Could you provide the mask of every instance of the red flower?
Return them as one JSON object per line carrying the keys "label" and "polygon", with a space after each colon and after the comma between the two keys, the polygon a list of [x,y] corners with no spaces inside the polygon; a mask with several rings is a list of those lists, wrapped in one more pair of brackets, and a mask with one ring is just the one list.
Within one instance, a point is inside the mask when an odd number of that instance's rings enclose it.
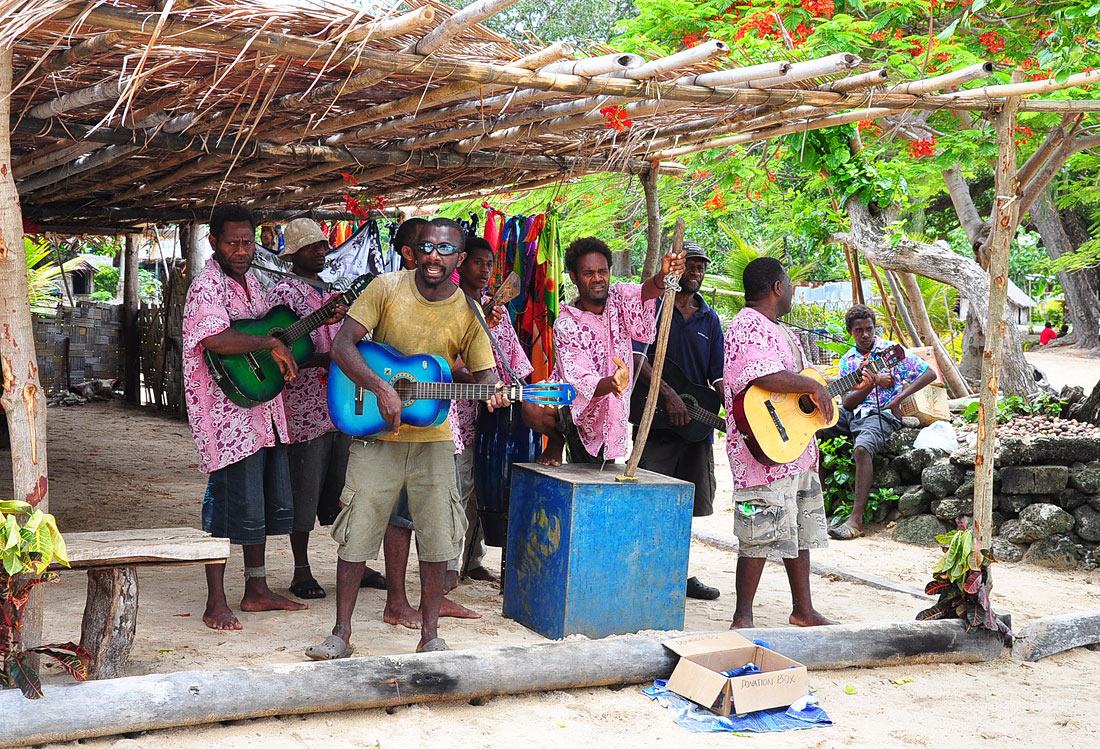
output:
{"label": "red flower", "polygon": [[682,40],[685,47],[690,48],[698,45],[702,40],[701,35],[698,33],[685,34],[682,35]]}
{"label": "red flower", "polygon": [[801,7],[815,17],[820,17],[831,18],[835,11],[835,7],[834,0],[802,0]]}
{"label": "red flower", "polygon": [[624,132],[632,126],[632,121],[625,116],[625,109],[620,106],[607,106],[599,110],[605,121],[605,126],[613,129],[619,132]]}
{"label": "red flower", "polygon": [[1021,136],[1014,141],[1016,145],[1025,145],[1032,136],[1033,134],[1031,129],[1026,126],[1017,126],[1014,131]]}
{"label": "red flower", "polygon": [[872,121],[870,120],[860,120],[857,125],[857,130],[862,133],[866,132],[868,136],[877,136],[881,134],[881,128]]}
{"label": "red flower", "polygon": [[711,170],[695,170],[691,175],[691,180],[703,179],[711,175]]}
{"label": "red flower", "polygon": [[724,209],[726,206],[725,200],[723,194],[715,187],[712,197],[706,201],[705,200],[704,206],[707,210],[712,212]]}
{"label": "red flower", "polygon": [[345,195],[345,210],[354,215],[360,216],[365,218],[369,215],[366,209],[362,205],[358,199],[350,195]]}
{"label": "red flower", "polygon": [[979,37],[979,42],[986,47],[988,53],[991,55],[1004,51],[1006,46],[1004,38],[1000,36],[993,30],[987,32]]}
{"label": "red flower", "polygon": [[906,144],[910,157],[914,159],[919,159],[931,156],[935,153],[934,149],[936,142],[935,136],[931,136],[929,139],[925,140],[912,141]]}
{"label": "red flower", "polygon": [[359,184],[356,178],[352,174],[345,172],[341,172],[342,178],[353,185],[358,186]]}

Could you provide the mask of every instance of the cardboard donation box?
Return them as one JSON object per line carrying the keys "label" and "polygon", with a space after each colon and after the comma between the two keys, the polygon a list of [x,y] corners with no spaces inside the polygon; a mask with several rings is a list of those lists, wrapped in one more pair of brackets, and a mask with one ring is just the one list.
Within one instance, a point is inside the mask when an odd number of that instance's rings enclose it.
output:
{"label": "cardboard donation box", "polygon": [[[666,641],[664,645],[681,657],[666,685],[670,690],[723,716],[753,712],[765,709],[788,706],[808,694],[808,674],[805,666],[776,652],[755,644],[734,631],[693,635]],[[755,664],[761,672],[740,676],[726,676],[721,673],[743,667],[749,663]]]}
{"label": "cardboard donation box", "polygon": [[936,374],[936,378],[932,384],[939,385],[943,385],[943,379],[941,371],[932,346],[925,346],[906,349],[907,353],[915,355],[924,361]]}
{"label": "cardboard donation box", "polygon": [[947,393],[943,386],[933,384],[926,387],[902,401],[901,410],[903,416],[916,416],[922,428],[936,421],[949,421],[951,417]]}

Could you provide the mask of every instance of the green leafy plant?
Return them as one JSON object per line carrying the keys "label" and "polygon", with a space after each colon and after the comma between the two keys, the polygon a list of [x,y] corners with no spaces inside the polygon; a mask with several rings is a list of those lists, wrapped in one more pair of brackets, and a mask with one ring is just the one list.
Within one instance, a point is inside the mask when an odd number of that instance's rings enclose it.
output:
{"label": "green leafy plant", "polygon": [[[45,571],[53,561],[68,566],[66,547],[53,516],[38,509],[24,501],[0,501],[0,644],[0,688],[18,687],[27,698],[36,699],[43,696],[40,678],[34,664],[36,655],[44,655],[55,659],[70,674],[79,681],[87,678],[91,655],[81,646],[72,642],[28,648],[22,647],[20,640],[24,614],[32,588],[43,583],[58,582],[59,574]],[[19,517],[25,521],[20,526]]]}
{"label": "green leafy plant", "polygon": [[35,239],[27,235],[24,239],[26,259],[29,303],[32,308],[43,308],[52,307],[59,294],[57,282],[61,275],[61,269],[52,259],[53,248],[49,239],[43,238]]}
{"label": "green leafy plant", "polygon": [[[1065,404],[1061,400],[1046,394],[1041,394],[1032,401],[1019,396],[1010,396],[998,399],[996,423],[1004,423],[1017,416],[1037,415],[1050,416],[1059,416]],[[962,414],[962,419],[969,423],[974,423],[978,420],[979,403],[976,401],[967,405]]]}
{"label": "green leafy plant", "polygon": [[956,618],[965,620],[967,632],[981,628],[1000,633],[1009,643],[1014,635],[1000,618],[995,615],[989,603],[988,590],[989,566],[995,560],[989,550],[980,550],[977,555],[980,562],[975,566],[975,540],[971,530],[956,530],[935,538],[945,548],[945,554],[933,569],[933,580],[926,585],[925,594],[939,596],[937,603],[917,614],[917,621]]}
{"label": "green leafy plant", "polygon": [[[855,466],[852,450],[852,441],[847,437],[840,436],[820,441],[819,446],[822,457],[822,464],[825,469],[825,483],[823,487],[825,513],[832,518],[832,524],[836,525],[845,521],[853,512],[853,498],[855,474]],[[871,521],[879,507],[888,502],[898,500],[895,490],[883,487],[870,492],[863,516],[863,524]]]}

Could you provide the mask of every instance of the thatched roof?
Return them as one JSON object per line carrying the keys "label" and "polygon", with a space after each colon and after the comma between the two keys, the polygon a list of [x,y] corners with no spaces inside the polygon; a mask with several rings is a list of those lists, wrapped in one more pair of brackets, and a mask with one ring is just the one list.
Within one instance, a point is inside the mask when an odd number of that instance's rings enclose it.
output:
{"label": "thatched roof", "polygon": [[[369,207],[380,197],[391,205],[439,201],[491,189],[521,189],[591,172],[647,172],[653,164],[672,174],[683,168],[670,159],[693,151],[888,114],[907,108],[994,109],[1002,86],[949,96],[937,94],[950,86],[982,79],[993,71],[988,64],[917,83],[895,83],[851,54],[800,62],[795,58],[762,64],[732,58],[724,43],[712,41],[664,59],[622,54],[601,46],[518,47],[476,22],[515,0],[481,0],[460,13],[432,0],[405,0],[403,9],[378,15],[329,3],[204,0],[102,0],[90,3],[61,0],[0,0],[0,41],[13,43],[16,87],[12,98],[13,166],[26,218],[46,226],[123,228],[142,223],[202,218],[216,201],[242,201],[278,216],[315,208],[344,209],[347,194]],[[1072,83],[1100,80],[1100,71],[1078,75]]]}

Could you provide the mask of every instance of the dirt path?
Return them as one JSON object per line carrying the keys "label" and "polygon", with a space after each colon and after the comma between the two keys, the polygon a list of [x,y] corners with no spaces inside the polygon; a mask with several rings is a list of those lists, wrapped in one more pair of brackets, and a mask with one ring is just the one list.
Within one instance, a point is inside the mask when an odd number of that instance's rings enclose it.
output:
{"label": "dirt path", "polygon": [[1100,380],[1100,359],[1087,356],[1088,352],[1077,349],[1056,349],[1034,349],[1025,353],[1025,358],[1044,373],[1053,387],[1059,390],[1066,385],[1083,387],[1087,395]]}
{"label": "dirt path", "polygon": [[[835,723],[833,728],[753,737],[754,745],[766,747],[941,746],[946,739],[963,746],[1000,744],[1028,734],[1045,746],[1080,747],[1100,745],[1094,697],[1100,685],[1100,653],[1080,649],[1028,665],[1004,658],[987,664],[812,672],[811,684]],[[416,746],[589,745],[628,747],[657,745],[728,746],[734,736],[689,735],[634,686],[495,698],[478,707],[463,703],[256,720],[81,742],[84,747]],[[48,411],[51,506],[63,530],[197,525],[205,478],[195,470],[195,453],[185,422],[113,402]],[[141,611],[129,674],[302,661],[302,649],[328,632],[334,617],[334,598],[311,602],[308,612],[243,614],[244,632],[218,634],[201,624],[204,590],[202,568],[185,567],[141,572]],[[1001,565],[997,572],[996,605],[1015,614],[1017,626],[1030,618],[1076,610],[1100,610],[1100,575],[1050,571],[1023,565]],[[835,544],[813,556],[820,563],[872,573],[921,587],[939,551],[897,544],[881,531],[861,540]],[[844,621],[909,621],[924,604],[910,596],[817,576],[813,580],[815,602],[824,613]],[[456,649],[544,640],[501,614],[501,596],[486,583],[460,585],[455,599],[485,614],[480,621],[445,621],[441,632]],[[687,601],[687,629],[725,629],[732,613],[735,556],[711,545],[692,544],[690,572],[724,591],[718,601]],[[382,591],[363,591],[355,616],[357,656],[409,652],[417,642],[414,633],[381,623]],[[68,573],[47,592],[46,635],[62,642],[78,636],[86,581],[82,573]],[[758,595],[757,621],[760,626],[785,626],[790,596],[780,567],[768,566]],[[719,482],[718,513],[696,522],[696,529],[721,538],[732,538],[729,471],[721,442],[716,447]],[[284,592],[293,566],[285,537],[269,543],[268,565],[273,587]],[[331,586],[335,570],[334,542],[321,530],[312,543],[315,572],[323,585]],[[227,586],[231,602],[239,599],[243,585],[239,552],[230,559]],[[416,574],[410,569],[410,596],[416,601]],[[500,550],[491,549],[489,564],[499,566]],[[54,672],[46,681],[60,684],[65,678]],[[10,493],[10,484],[0,484],[0,497]]]}

